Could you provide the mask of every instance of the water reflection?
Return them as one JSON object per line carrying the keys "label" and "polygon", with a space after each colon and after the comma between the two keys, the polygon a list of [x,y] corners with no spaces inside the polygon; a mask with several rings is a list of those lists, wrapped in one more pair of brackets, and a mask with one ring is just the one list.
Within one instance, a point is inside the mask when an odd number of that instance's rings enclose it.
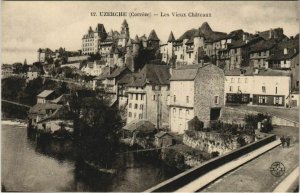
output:
{"label": "water reflection", "polygon": [[[173,169],[166,166],[152,155],[148,156],[134,153],[119,154],[114,160],[113,165],[117,172],[113,175],[99,172],[82,162],[74,152],[71,142],[63,143],[59,140],[54,142],[49,146],[45,145],[36,146],[36,142],[30,141],[27,137],[26,128],[6,125],[2,125],[2,183],[8,191],[100,191],[127,191],[136,192],[143,191],[160,182],[177,174],[179,171]],[[59,150],[64,149],[63,153]]]}

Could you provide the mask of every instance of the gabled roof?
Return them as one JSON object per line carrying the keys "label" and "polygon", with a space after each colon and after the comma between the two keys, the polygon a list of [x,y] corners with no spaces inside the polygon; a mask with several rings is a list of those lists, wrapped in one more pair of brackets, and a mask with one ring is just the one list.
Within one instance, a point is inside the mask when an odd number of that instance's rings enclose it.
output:
{"label": "gabled roof", "polygon": [[178,69],[174,69],[172,72],[172,77],[171,75],[170,81],[179,81],[177,80],[189,81],[194,80],[198,72],[198,69],[202,67],[199,65],[185,65],[187,66],[182,66],[182,67]]}
{"label": "gabled roof", "polygon": [[125,85],[132,82],[134,77],[133,78],[133,74],[132,73],[128,73],[124,75],[121,79],[117,80],[117,83],[120,84],[125,84]]}
{"label": "gabled roof", "polygon": [[42,91],[39,95],[38,93],[37,97],[41,97],[44,98],[48,96],[54,92],[54,90],[46,90]]}
{"label": "gabled roof", "polygon": [[148,42],[149,40],[154,41],[160,41],[160,40],[157,35],[154,29],[150,32],[150,34],[148,38]]}
{"label": "gabled roof", "polygon": [[258,42],[254,44],[250,47],[250,53],[255,52],[263,51],[265,50],[269,50],[275,46],[277,42],[273,39],[270,39],[270,40]]}
{"label": "gabled roof", "polygon": [[174,42],[175,40],[172,30],[169,36],[168,41],[169,42]]}
{"label": "gabled roof", "polygon": [[169,66],[165,65],[146,64],[142,69],[141,71],[134,74],[134,78],[131,83],[128,84],[128,86],[137,87],[141,87],[145,85],[145,84],[160,85],[168,85],[170,77]]}
{"label": "gabled roof", "polygon": [[59,104],[64,104],[70,100],[71,96],[70,94],[63,94],[61,95],[57,98],[53,100],[49,101],[52,103]]}
{"label": "gabled roof", "polygon": [[122,128],[125,130],[127,130],[133,132],[133,131],[146,132],[153,132],[155,130],[155,126],[154,124],[147,120],[134,120]]}

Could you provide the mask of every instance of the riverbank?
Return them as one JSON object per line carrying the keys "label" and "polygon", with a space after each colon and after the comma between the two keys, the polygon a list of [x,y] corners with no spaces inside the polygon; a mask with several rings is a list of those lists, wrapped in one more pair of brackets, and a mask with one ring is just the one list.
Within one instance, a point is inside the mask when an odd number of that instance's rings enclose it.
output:
{"label": "riverbank", "polygon": [[10,125],[15,126],[26,127],[27,125],[26,121],[21,119],[1,119],[1,125]]}

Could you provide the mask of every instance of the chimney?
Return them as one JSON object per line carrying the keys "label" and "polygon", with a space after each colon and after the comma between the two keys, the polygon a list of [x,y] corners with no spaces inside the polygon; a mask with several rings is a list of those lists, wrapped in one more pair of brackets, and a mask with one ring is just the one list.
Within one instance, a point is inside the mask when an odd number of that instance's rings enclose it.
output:
{"label": "chimney", "polygon": [[272,27],[269,31],[269,38],[272,38],[273,34],[273,32]]}

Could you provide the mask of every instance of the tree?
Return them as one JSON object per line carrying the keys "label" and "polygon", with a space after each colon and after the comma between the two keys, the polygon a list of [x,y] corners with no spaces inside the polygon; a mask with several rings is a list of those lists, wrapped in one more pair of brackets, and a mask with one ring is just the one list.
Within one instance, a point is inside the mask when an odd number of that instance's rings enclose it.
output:
{"label": "tree", "polygon": [[79,148],[81,157],[82,159],[94,162],[98,165],[103,167],[107,167],[111,164],[118,146],[118,131],[122,126],[121,119],[116,109],[107,106],[103,101],[98,99],[94,97],[87,97],[79,98],[79,95],[73,95],[72,97],[71,108],[74,113],[74,134],[78,144],[80,144]]}

